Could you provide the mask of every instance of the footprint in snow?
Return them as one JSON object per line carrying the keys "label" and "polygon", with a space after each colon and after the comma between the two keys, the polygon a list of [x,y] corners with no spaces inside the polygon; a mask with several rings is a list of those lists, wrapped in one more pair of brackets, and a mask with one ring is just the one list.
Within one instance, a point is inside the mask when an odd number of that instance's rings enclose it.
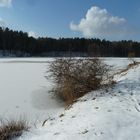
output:
{"label": "footprint in snow", "polygon": [[100,109],[98,108],[100,107],[95,107],[96,110]]}

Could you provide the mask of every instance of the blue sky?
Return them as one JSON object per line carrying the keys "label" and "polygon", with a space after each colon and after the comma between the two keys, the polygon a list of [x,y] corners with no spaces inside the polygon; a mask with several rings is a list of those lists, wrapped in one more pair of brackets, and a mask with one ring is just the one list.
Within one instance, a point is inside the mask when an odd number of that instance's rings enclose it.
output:
{"label": "blue sky", "polygon": [[0,26],[7,26],[12,29],[17,30],[22,30],[28,32],[33,36],[39,36],[56,37],[54,38],[63,37],[91,37],[96,38],[94,37],[104,38],[112,40],[131,39],[140,41],[140,0],[0,0]]}

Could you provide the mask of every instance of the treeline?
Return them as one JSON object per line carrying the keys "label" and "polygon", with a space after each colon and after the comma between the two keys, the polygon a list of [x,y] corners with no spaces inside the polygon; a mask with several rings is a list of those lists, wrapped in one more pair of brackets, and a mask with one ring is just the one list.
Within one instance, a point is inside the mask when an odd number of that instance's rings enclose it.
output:
{"label": "treeline", "polygon": [[129,56],[136,57],[140,57],[140,42],[133,41],[129,40],[129,41],[124,40],[120,41],[111,41],[96,39],[75,38],[61,38],[57,39],[49,38],[37,38],[29,37],[27,33],[20,31],[15,31],[11,30],[8,28],[1,28],[0,26],[0,55],[3,56],[16,56],[21,57],[30,56],[28,57],[35,56],[45,56],[49,57],[68,56],[90,56],[111,57],[125,57]]}

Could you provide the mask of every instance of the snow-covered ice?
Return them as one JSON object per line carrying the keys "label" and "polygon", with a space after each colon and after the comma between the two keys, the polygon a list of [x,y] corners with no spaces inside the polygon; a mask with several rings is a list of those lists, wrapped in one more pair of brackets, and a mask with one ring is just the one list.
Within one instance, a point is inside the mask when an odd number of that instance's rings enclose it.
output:
{"label": "snow-covered ice", "polygon": [[49,91],[52,87],[53,83],[47,80],[46,80],[45,76],[47,76],[47,64],[48,60],[46,59],[42,59],[36,58],[38,59],[33,58],[27,59],[21,59],[17,58],[19,59],[0,59],[0,119],[6,119],[8,118],[13,119],[21,117],[34,121],[45,119],[47,117],[56,114],[59,109],[61,110],[62,106],[62,105],[55,101],[50,94]]}

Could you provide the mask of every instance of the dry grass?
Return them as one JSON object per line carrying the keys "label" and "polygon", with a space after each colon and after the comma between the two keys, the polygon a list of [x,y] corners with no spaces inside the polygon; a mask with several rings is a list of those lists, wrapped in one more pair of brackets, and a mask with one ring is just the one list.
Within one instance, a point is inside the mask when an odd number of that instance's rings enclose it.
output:
{"label": "dry grass", "polygon": [[1,123],[0,130],[0,140],[12,140],[12,139],[20,137],[23,133],[24,131],[28,131],[29,129],[27,122],[25,121],[19,120],[21,121],[4,121]]}
{"label": "dry grass", "polygon": [[121,70],[114,75],[120,75],[120,74],[124,75],[128,73],[126,72],[129,71],[129,70],[134,68],[139,65],[140,65],[140,62],[138,62],[134,60],[130,60],[132,59],[128,60],[131,62],[127,65],[127,67]]}

